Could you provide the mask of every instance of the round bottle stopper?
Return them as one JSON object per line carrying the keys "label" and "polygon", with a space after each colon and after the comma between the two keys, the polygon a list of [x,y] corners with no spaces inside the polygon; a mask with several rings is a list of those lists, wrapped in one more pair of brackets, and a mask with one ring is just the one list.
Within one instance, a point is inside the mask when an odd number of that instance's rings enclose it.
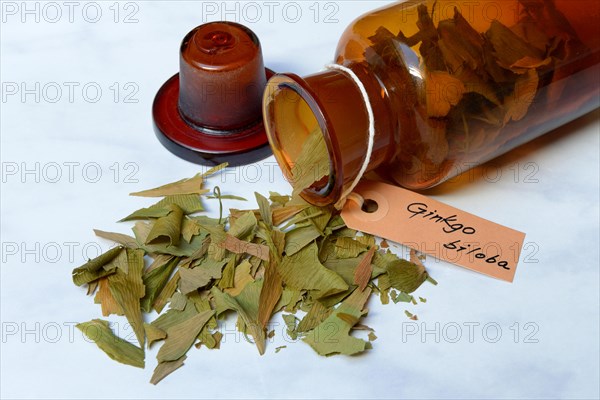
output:
{"label": "round bottle stopper", "polygon": [[230,22],[213,22],[199,26],[188,33],[182,42],[180,53],[180,72],[167,81],[157,93],[153,106],[153,114],[155,133],[164,146],[179,157],[200,164],[211,165],[227,162],[231,165],[240,165],[260,160],[271,154],[262,119],[262,96],[267,81],[274,73],[264,67],[260,43],[256,35],[245,26]]}

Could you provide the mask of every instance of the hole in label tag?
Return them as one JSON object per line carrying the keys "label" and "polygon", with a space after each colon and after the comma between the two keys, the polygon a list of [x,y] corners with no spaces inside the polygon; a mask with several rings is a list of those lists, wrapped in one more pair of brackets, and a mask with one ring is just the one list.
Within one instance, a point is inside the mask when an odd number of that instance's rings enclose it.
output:
{"label": "hole in label tag", "polygon": [[365,221],[378,221],[384,219],[388,214],[389,208],[389,204],[384,195],[375,191],[369,191],[371,190],[359,193],[364,200],[362,207],[354,203],[350,206],[353,213],[358,219]]}
{"label": "hole in label tag", "polygon": [[377,202],[375,200],[369,199],[365,199],[361,209],[363,212],[371,214],[377,211],[379,207]]}

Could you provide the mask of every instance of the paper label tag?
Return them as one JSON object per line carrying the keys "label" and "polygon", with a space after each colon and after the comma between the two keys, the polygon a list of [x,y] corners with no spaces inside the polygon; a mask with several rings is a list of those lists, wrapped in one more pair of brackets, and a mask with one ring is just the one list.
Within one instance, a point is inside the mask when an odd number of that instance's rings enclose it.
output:
{"label": "paper label tag", "polygon": [[509,282],[513,281],[524,240],[525,234],[481,218],[427,197],[402,188],[379,182],[363,181],[353,190],[367,200],[374,200],[379,207],[372,213],[365,212],[353,201],[347,201],[341,215],[348,227],[400,243],[418,251],[463,267]]}

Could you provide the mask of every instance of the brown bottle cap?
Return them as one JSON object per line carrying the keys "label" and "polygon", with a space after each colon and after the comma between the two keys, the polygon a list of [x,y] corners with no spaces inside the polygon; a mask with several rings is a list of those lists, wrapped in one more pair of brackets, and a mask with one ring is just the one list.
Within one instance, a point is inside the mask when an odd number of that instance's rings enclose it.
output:
{"label": "brown bottle cap", "polygon": [[153,106],[153,116],[156,135],[165,147],[180,157],[199,164],[211,165],[228,162],[232,165],[239,165],[260,160],[271,154],[262,119],[262,96],[267,80],[275,73],[264,67],[260,43],[257,37],[248,27],[232,22],[213,22],[199,26],[188,33],[181,44],[180,57],[180,72],[167,81],[157,93]]}

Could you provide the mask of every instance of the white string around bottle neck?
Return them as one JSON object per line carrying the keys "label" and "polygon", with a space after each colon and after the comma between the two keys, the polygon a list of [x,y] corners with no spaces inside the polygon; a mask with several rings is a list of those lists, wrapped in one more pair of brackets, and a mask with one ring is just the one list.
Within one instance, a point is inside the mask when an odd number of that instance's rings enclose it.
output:
{"label": "white string around bottle neck", "polygon": [[351,185],[344,191],[335,206],[338,210],[343,208],[346,201],[360,181],[365,173],[370,162],[374,145],[375,129],[375,121],[373,109],[366,88],[354,71],[344,66],[337,64],[327,64],[324,69],[333,70],[338,70],[347,74],[352,80],[358,88],[363,98],[368,117],[369,124],[368,129],[368,136],[367,151],[362,166]]}

